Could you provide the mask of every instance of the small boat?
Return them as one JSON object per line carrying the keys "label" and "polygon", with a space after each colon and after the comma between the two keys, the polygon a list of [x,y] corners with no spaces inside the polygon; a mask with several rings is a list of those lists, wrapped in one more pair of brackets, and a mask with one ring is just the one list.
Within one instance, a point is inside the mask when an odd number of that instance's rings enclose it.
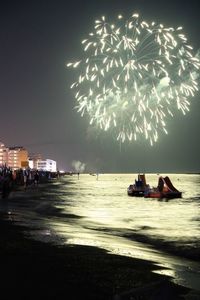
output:
{"label": "small boat", "polygon": [[144,196],[145,191],[150,189],[150,187],[146,182],[145,174],[138,174],[138,178],[139,179],[135,180],[135,183],[130,185],[129,186],[127,189],[127,193],[129,196],[142,197]]}
{"label": "small boat", "polygon": [[182,196],[182,192],[178,191],[173,185],[169,177],[168,176],[164,177],[160,176],[158,182],[158,186],[155,188],[151,188],[147,190],[145,190],[144,197],[147,198],[166,198],[170,199],[175,198],[181,198]]}

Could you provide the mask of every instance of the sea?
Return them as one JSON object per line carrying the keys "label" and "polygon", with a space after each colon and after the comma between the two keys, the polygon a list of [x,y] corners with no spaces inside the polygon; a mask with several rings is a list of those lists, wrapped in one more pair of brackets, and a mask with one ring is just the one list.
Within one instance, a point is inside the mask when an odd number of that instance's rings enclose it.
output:
{"label": "sea", "polygon": [[175,283],[200,291],[200,261],[199,257],[200,251],[200,174],[145,174],[147,183],[151,186],[157,186],[159,176],[169,176],[173,184],[182,194],[182,198],[168,199],[159,199],[128,196],[127,191],[128,186],[134,183],[137,178],[138,174],[100,174],[93,174],[65,175],[49,183],[28,187],[26,191],[20,191],[12,193],[8,199],[1,199],[0,204],[1,215],[19,225],[25,226],[25,233],[27,237],[58,245],[62,244],[95,246],[106,250],[110,253],[152,261],[153,264],[159,267],[155,272],[171,277]]}

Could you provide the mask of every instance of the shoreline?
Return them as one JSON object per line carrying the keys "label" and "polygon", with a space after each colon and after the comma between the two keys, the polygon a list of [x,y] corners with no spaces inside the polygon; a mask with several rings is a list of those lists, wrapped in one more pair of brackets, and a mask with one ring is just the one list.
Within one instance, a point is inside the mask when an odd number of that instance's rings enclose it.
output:
{"label": "shoreline", "polygon": [[[66,296],[70,294],[70,299],[80,299],[78,295],[82,294],[81,299],[97,299],[102,300],[113,299],[130,299],[118,296],[128,293],[132,290],[133,295],[141,295],[141,299],[164,299],[164,295],[168,294],[169,299],[186,299],[181,296],[187,294],[190,289],[172,283],[168,277],[151,272],[160,268],[147,261],[130,258],[112,254],[96,247],[71,245],[60,246],[33,240],[29,237],[26,237],[23,232],[26,228],[14,224],[10,221],[0,219],[1,244],[0,249],[1,271],[2,277],[1,284],[4,292],[7,294],[9,289],[9,300],[12,296],[29,299],[34,299],[39,296],[48,299],[62,299],[62,295]],[[153,298],[148,298],[151,293]],[[161,295],[161,298],[153,295]],[[12,289],[8,288],[12,285]]]}
{"label": "shoreline", "polygon": [[[143,243],[143,244],[151,247],[158,250],[163,251],[168,254],[176,256],[181,259],[182,258],[188,259],[193,261],[199,262],[200,252],[200,241],[195,240],[192,246],[188,243],[184,244],[185,243],[180,243],[169,241],[167,241],[157,237],[156,238],[146,235],[142,234],[142,232],[129,230],[125,233],[120,233],[117,235],[134,241]],[[25,188],[25,190],[23,186],[16,189],[11,192],[9,196],[8,201],[15,201],[22,198],[33,198],[43,191],[46,187],[47,189],[49,185],[51,185],[52,181],[48,181],[35,185],[31,185]],[[62,210],[55,212],[61,216],[65,216],[70,219],[71,218],[79,218],[75,215],[63,215]],[[51,210],[48,210],[49,216],[51,216]],[[110,228],[111,232],[113,230]]]}
{"label": "shoreline", "polygon": [[[173,300],[185,299],[189,300],[192,290],[171,282],[169,277],[152,272],[160,268],[149,261],[112,254],[100,248],[89,246],[67,245],[56,245],[52,243],[48,243],[35,240],[26,234],[30,228],[15,223],[8,215],[0,213],[0,227],[1,239],[0,248],[1,270],[3,277],[2,281],[3,293],[9,294],[7,299],[18,296],[22,299],[34,299],[40,297],[47,299],[63,299],[63,295],[68,298],[69,293],[71,295],[68,299],[80,299],[79,295],[81,294],[81,299],[93,300],[115,300],[130,299],[131,295],[144,300],[168,299]],[[26,190],[20,188],[11,193],[10,200],[22,198],[26,199]],[[31,187],[27,189],[30,193],[36,194],[44,188],[47,184],[39,184],[39,187]],[[194,297],[190,299],[200,299]],[[0,201],[5,201],[5,199],[1,199]],[[12,291],[9,286],[13,287]]]}

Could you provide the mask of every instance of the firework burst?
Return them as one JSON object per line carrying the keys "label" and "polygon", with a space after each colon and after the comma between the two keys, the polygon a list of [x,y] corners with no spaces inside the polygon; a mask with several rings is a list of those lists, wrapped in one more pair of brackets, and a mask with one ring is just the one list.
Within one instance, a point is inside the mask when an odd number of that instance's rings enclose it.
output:
{"label": "firework burst", "polygon": [[77,101],[76,109],[82,115],[87,114],[90,119],[90,123],[105,131],[112,130],[118,140],[122,142],[126,140],[136,140],[140,137],[144,137],[151,145],[158,140],[158,134],[164,131],[167,135],[166,122],[169,116],[173,116],[174,109],[178,109],[184,114],[189,111],[190,99],[198,89],[197,76],[200,66],[200,60],[192,54],[192,49],[182,31],[182,27],[174,28],[167,28],[162,25],[153,22],[149,24],[139,18],[138,14],[133,14],[128,20],[124,20],[122,16],[118,16],[117,25],[109,24],[104,17],[95,21],[94,31],[82,42],[85,55],[82,60],[67,64],[67,67],[80,68],[79,79],[70,86],[75,90],[75,97]]}

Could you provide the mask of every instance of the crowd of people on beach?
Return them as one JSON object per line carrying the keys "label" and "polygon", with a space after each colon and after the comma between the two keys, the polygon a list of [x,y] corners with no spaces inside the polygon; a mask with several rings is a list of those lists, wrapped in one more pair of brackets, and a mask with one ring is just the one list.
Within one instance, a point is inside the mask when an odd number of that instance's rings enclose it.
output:
{"label": "crowd of people on beach", "polygon": [[0,192],[1,198],[8,198],[9,195],[12,190],[17,189],[17,187],[24,187],[25,190],[28,186],[34,185],[38,185],[38,183],[42,181],[43,182],[56,176],[54,173],[54,176],[51,172],[47,171],[33,170],[28,168],[26,169],[21,169],[13,170],[9,167],[5,166],[0,166]]}

